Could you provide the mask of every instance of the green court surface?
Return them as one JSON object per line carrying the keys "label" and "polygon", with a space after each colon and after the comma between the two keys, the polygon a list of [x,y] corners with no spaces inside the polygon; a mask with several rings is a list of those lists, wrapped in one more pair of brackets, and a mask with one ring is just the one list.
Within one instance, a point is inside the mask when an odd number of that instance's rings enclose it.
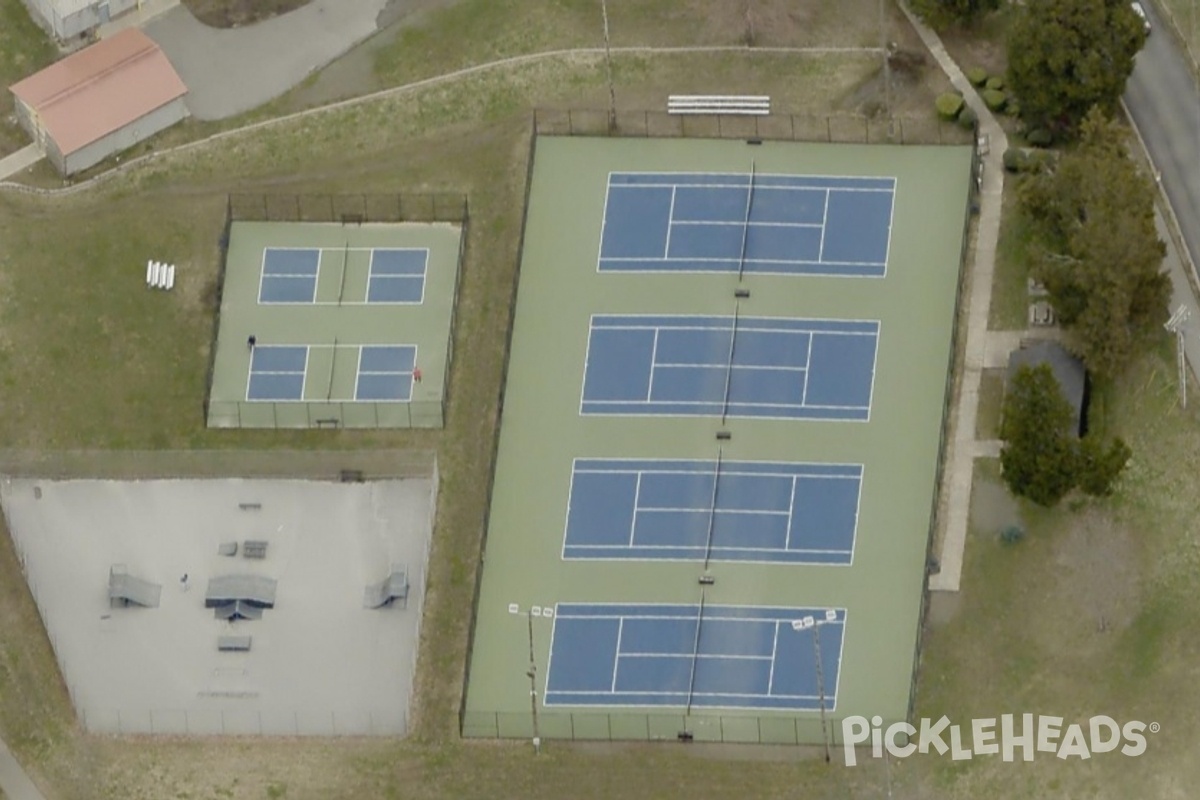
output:
{"label": "green court surface", "polygon": [[[818,698],[835,732],[846,715],[882,716],[888,722],[907,718],[912,690],[970,190],[973,152],[968,146],[886,146],[540,137],[536,149],[484,562],[463,715],[463,734],[475,737],[526,737],[534,732],[529,660],[532,645],[539,735],[546,738],[613,739],[674,738],[684,730],[699,740],[788,743],[821,741]],[[610,173],[748,175],[753,171],[765,197],[771,181],[827,186],[829,177],[883,179],[894,188],[890,218],[874,212],[873,230],[887,223],[886,273],[873,277],[797,273],[599,270],[602,244],[615,256],[645,247],[608,239],[619,226],[638,226],[646,213],[610,206]],[[603,496],[585,508],[572,476],[584,458],[715,464],[749,462],[861,466],[852,545],[829,562],[781,546],[761,557],[724,557],[733,550],[712,549],[716,496],[686,508],[709,518],[707,556],[664,550],[621,553],[620,545],[595,557],[572,557],[568,525],[605,534]],[[618,384],[639,370],[640,354],[628,351],[628,369],[597,366],[597,347],[588,348],[600,315],[654,315],[676,319],[847,321],[878,324],[873,362],[870,366],[869,414],[829,420],[807,395],[809,380],[838,378],[847,363],[816,363],[811,345],[803,369],[808,410],[786,413],[677,414],[658,411],[595,412],[586,401],[627,391]],[[563,621],[615,605],[647,619],[663,607],[698,608],[695,644],[656,643],[644,625],[640,646],[627,639],[638,623],[622,617],[614,645],[595,645],[586,624]],[[786,619],[834,608],[841,624],[841,637],[821,640],[824,671],[815,697],[811,675],[780,676],[774,668],[800,673],[816,666],[812,647],[800,648]],[[736,627],[705,626],[705,609],[745,610],[774,617],[774,640],[754,656],[755,643],[717,641]],[[858,199],[846,205],[836,226],[829,193],[810,233],[843,237],[819,252],[857,247]],[[668,333],[655,331],[650,383],[679,378],[671,393],[692,391],[678,369],[691,357],[663,355]],[[772,671],[742,702],[734,693],[702,695],[700,683],[755,684],[721,653]],[[691,256],[721,227],[692,230],[679,205],[672,190],[667,237],[688,235]],[[686,696],[659,691],[676,666],[685,677]],[[633,520],[649,521],[651,500],[633,495]],[[743,240],[740,253],[766,253],[765,244]],[[645,703],[636,700],[640,680],[655,687]],[[769,343],[755,358],[774,359]],[[731,381],[725,377],[724,401],[728,409]],[[582,689],[610,698],[594,703]],[[798,687],[790,699],[780,687]]]}
{"label": "green court surface", "polygon": [[443,223],[356,224],[240,221],[231,225],[224,275],[220,320],[208,406],[209,427],[276,428],[295,427],[442,427],[451,349],[453,316],[460,261],[462,226]]}

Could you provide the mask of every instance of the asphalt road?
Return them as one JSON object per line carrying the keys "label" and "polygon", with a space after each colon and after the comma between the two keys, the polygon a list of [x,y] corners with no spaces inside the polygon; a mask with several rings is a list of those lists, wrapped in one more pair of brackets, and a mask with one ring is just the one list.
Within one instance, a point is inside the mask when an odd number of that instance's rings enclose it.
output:
{"label": "asphalt road", "polygon": [[[1162,186],[1179,222],[1180,231],[1194,263],[1200,264],[1200,90],[1188,66],[1186,56],[1168,28],[1168,22],[1151,3],[1144,3],[1154,28],[1143,50],[1137,57],[1134,71],[1127,84],[1124,98],[1127,106],[1142,135],[1155,166],[1160,171]],[[1193,318],[1193,328],[1200,330],[1200,319]]]}

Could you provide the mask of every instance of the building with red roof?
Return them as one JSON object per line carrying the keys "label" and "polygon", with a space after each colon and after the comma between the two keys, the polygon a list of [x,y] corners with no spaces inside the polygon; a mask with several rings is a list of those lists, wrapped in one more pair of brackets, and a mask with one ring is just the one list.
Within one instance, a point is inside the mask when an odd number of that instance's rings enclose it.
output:
{"label": "building with red roof", "polygon": [[18,119],[63,175],[71,175],[127,149],[185,118],[189,114],[185,102],[187,88],[160,48],[139,29],[131,28],[71,55],[9,87],[14,96]]}

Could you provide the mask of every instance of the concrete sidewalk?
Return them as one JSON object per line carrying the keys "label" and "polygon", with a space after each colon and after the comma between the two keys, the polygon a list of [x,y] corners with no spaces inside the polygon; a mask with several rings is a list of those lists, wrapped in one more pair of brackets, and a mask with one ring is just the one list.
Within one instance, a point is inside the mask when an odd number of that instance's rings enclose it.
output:
{"label": "concrete sidewalk", "polygon": [[35,164],[43,158],[44,154],[37,144],[30,144],[20,150],[0,159],[0,181],[5,180]]}
{"label": "concrete sidewalk", "polygon": [[7,800],[46,800],[42,794],[24,772],[5,744],[0,740],[0,789]]}
{"label": "concrete sidewalk", "polygon": [[973,260],[967,265],[969,289],[964,310],[967,320],[964,366],[958,403],[951,411],[953,438],[948,442],[940,490],[945,501],[941,540],[940,571],[929,577],[929,589],[937,591],[959,591],[972,488],[975,457],[992,450],[976,446],[975,435],[981,377],[987,362],[988,324],[995,256],[1001,219],[1004,176],[1002,157],[1008,145],[1005,133],[964,74],[946,51],[938,36],[917,18],[904,3],[901,8],[939,65],[978,116],[980,135],[988,140],[988,152],[981,157],[983,169]]}

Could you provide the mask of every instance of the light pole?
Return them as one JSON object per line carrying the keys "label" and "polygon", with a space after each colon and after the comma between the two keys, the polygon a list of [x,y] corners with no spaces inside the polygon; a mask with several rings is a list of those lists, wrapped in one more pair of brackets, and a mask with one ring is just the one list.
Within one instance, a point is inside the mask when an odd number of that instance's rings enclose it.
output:
{"label": "light pole", "polygon": [[[553,617],[553,610],[549,607],[543,608],[536,606],[532,606],[523,612],[527,619],[527,626],[529,657],[529,664],[526,674],[530,682],[530,693],[532,734],[532,744],[536,755],[540,754],[540,739],[537,696],[537,671],[534,642],[534,617]],[[511,614],[522,614],[519,604],[510,604],[508,608]]]}
{"label": "light pole", "polygon": [[810,615],[792,622],[792,628],[797,631],[812,630],[816,675],[818,686],[819,708],[825,759],[826,763],[831,762],[831,756],[826,717],[825,698],[819,628],[824,625],[838,621],[837,611],[828,608],[821,619],[817,619]]}

